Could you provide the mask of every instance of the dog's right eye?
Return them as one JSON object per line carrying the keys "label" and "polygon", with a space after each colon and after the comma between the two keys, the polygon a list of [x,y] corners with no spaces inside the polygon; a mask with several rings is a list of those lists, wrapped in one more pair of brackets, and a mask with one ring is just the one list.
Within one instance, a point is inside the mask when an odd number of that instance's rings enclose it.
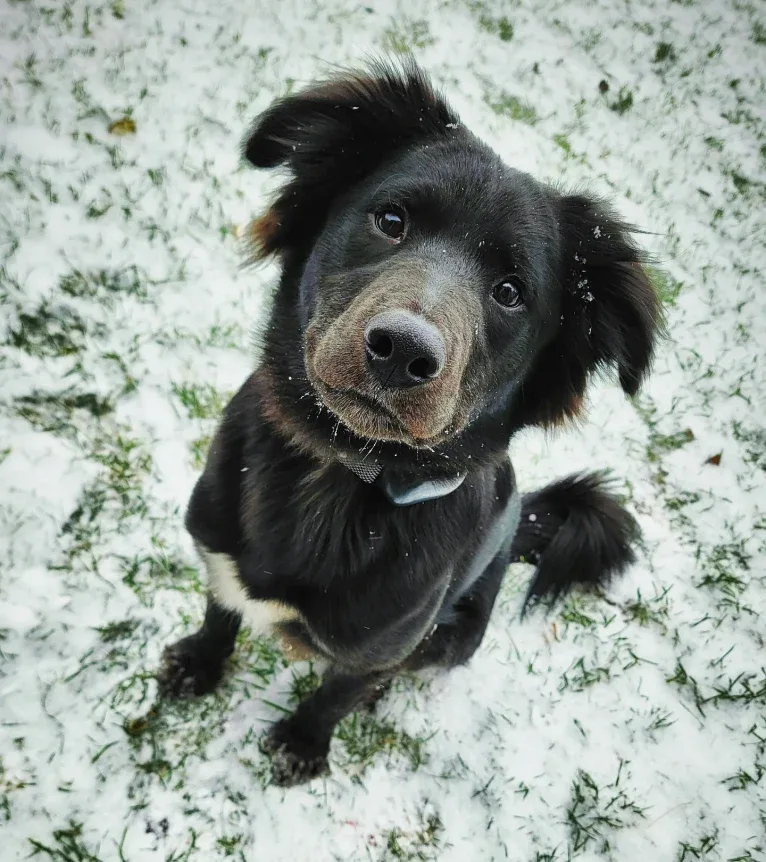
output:
{"label": "dog's right eye", "polygon": [[399,242],[403,239],[405,231],[405,220],[404,215],[399,209],[389,208],[389,209],[378,211],[374,216],[374,221],[376,228],[390,240],[395,243]]}

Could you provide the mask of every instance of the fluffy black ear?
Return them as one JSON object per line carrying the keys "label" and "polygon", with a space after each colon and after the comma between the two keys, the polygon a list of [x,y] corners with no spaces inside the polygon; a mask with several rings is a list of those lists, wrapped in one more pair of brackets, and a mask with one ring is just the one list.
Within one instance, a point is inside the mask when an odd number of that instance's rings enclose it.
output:
{"label": "fluffy black ear", "polygon": [[577,195],[561,197],[558,202],[561,248],[558,270],[558,278],[561,290],[561,315],[557,333],[535,364],[531,378],[525,382],[522,398],[525,421],[530,424],[553,425],[576,415],[581,407],[589,377],[594,373],[613,368],[617,370],[622,389],[630,396],[635,395],[651,365],[655,345],[663,325],[659,298],[644,266],[646,256],[631,237],[635,229],[622,222],[605,202]]}
{"label": "fluffy black ear", "polygon": [[244,142],[244,156],[254,167],[267,168],[284,165],[292,172],[292,178],[282,190],[267,213],[253,223],[250,231],[256,257],[265,256],[297,244],[309,237],[320,227],[332,200],[400,149],[413,141],[447,137],[458,130],[458,119],[414,62],[409,60],[398,66],[374,61],[365,73],[347,73],[277,101],[255,121]]}

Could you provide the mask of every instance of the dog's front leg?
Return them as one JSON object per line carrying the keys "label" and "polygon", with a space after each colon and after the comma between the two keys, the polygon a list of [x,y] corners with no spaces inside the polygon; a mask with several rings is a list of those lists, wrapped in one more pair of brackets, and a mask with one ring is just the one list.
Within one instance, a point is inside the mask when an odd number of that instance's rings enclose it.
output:
{"label": "dog's front leg", "polygon": [[378,672],[356,675],[330,669],[320,687],[300,704],[295,713],[276,723],[262,743],[263,750],[271,754],[272,759],[274,784],[289,786],[304,782],[327,772],[330,742],[334,728],[340,720],[357,706],[374,695],[378,686],[388,681],[392,673]]}
{"label": "dog's front leg", "polygon": [[202,627],[195,633],[167,647],[164,651],[162,665],[158,675],[159,690],[162,697],[186,697],[203,695],[213,690],[221,679],[225,661],[233,652],[234,644],[241,622],[241,614],[222,607],[212,594],[208,594],[206,612]]}

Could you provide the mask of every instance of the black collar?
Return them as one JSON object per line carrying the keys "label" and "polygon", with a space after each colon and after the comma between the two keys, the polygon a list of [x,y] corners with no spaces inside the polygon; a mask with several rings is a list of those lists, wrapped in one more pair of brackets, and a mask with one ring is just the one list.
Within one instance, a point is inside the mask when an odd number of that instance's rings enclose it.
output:
{"label": "black collar", "polygon": [[466,478],[466,472],[457,473],[439,478],[422,478],[417,475],[397,472],[389,468],[385,470],[383,464],[375,460],[356,459],[344,454],[341,458],[342,463],[364,483],[377,486],[395,506],[408,506],[446,496],[456,490]]}

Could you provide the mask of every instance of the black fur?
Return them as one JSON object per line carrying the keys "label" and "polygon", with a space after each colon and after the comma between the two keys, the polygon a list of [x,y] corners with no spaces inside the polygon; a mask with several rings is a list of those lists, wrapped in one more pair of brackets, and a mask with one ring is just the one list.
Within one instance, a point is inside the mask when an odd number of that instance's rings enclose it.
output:
{"label": "black fur", "polygon": [[[416,67],[378,64],[362,74],[338,78],[279,101],[256,121],[245,144],[245,157],[256,167],[286,166],[291,175],[266,213],[252,228],[255,255],[280,254],[283,271],[270,317],[263,330],[263,363],[229,403],[187,510],[186,525],[212,568],[227,560],[248,597],[293,614],[276,627],[290,649],[324,657],[330,666],[320,688],[274,728],[262,747],[272,755],[275,782],[289,785],[325,773],[331,733],[344,714],[374,699],[398,670],[462,664],[480,646],[507,564],[523,557],[538,566],[526,602],[559,598],[575,584],[598,585],[632,562],[636,524],[596,476],[570,477],[520,500],[507,450],[511,435],[526,425],[553,425],[577,414],[590,375],[613,366],[626,393],[633,395],[649,367],[659,320],[659,305],[629,231],[604,204],[584,197],[568,197],[510,168],[470,133]],[[443,377],[403,393],[382,391],[367,374],[360,332],[369,315],[390,301],[430,320],[446,340],[447,356]],[[217,683],[240,626],[239,607],[217,580],[201,631],[168,648],[159,681],[167,696],[205,693]],[[407,507],[395,506],[377,484],[365,484],[345,464],[362,456],[405,483],[466,474],[463,483],[449,495]],[[407,218],[406,239],[390,241],[381,234],[374,214],[392,205]],[[493,287],[509,279],[522,286],[520,306],[500,306]],[[324,379],[340,370],[344,389]],[[332,359],[320,368],[321,347]]]}
{"label": "black fur", "polygon": [[586,474],[571,476],[553,483],[538,491],[524,495],[521,520],[511,551],[511,562],[529,562],[537,567],[524,602],[524,609],[540,601],[555,602],[565,595],[576,585],[593,587],[605,584],[636,560],[632,547],[639,535],[637,523],[607,489],[608,485],[603,474]]}

